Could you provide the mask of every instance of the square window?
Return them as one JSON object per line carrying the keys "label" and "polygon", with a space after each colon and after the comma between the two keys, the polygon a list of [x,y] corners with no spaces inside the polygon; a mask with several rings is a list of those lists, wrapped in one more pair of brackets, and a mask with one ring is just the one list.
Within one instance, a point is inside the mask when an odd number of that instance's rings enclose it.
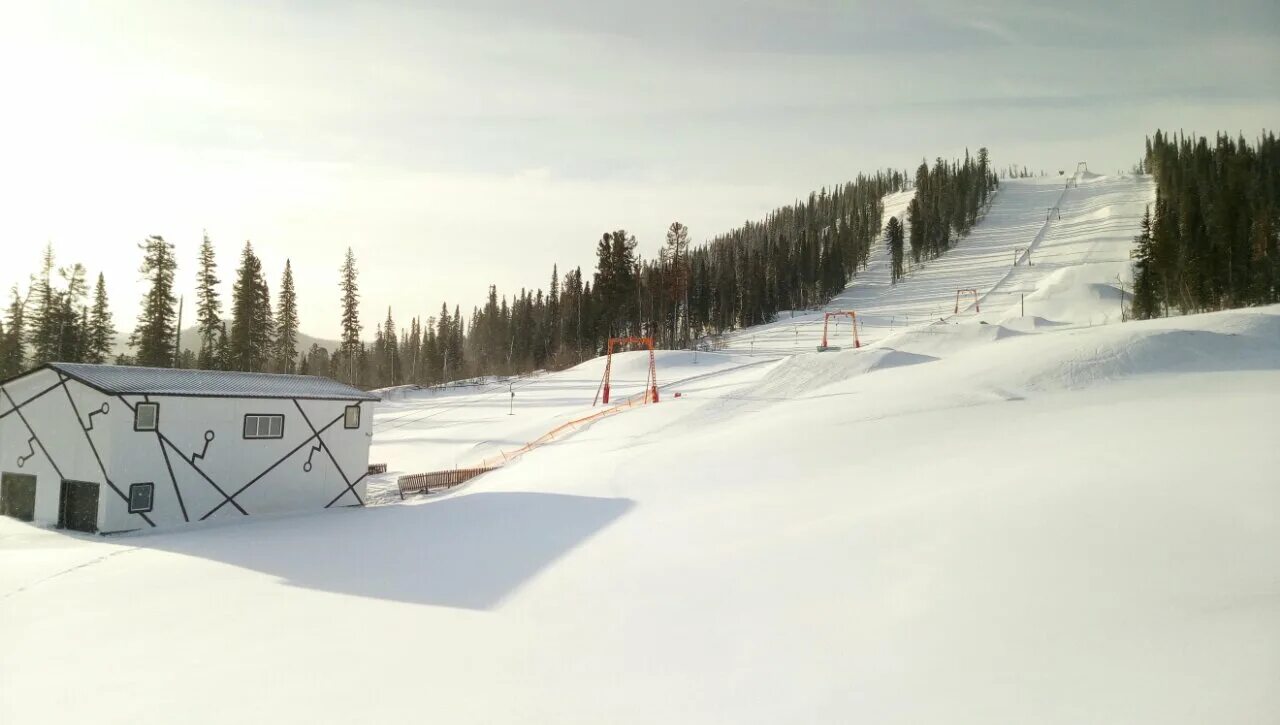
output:
{"label": "square window", "polygon": [[129,491],[129,513],[146,513],[152,511],[153,506],[154,488],[154,484],[150,482],[131,484]]}
{"label": "square window", "polygon": [[360,414],[361,410],[359,404],[345,407],[344,426],[347,429],[358,429],[360,426]]}
{"label": "square window", "polygon": [[158,424],[158,403],[150,402],[143,402],[137,404],[135,411],[134,429],[137,431],[153,431],[157,430]]}

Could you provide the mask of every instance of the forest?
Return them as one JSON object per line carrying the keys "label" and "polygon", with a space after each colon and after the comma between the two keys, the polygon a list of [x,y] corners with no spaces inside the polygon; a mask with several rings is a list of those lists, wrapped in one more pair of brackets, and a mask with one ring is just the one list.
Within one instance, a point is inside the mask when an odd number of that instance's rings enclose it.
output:
{"label": "forest", "polygon": [[1157,132],[1147,140],[1142,166],[1156,181],[1157,197],[1153,208],[1147,208],[1136,243],[1133,314],[1140,319],[1168,315],[1171,308],[1182,314],[1280,302],[1280,151],[1274,133],[1265,133],[1252,145],[1242,137],[1217,134],[1211,144],[1207,138]]}
{"label": "forest", "polygon": [[[459,304],[442,303],[436,315],[411,317],[406,325],[398,325],[391,309],[367,330],[360,318],[359,270],[355,254],[349,248],[338,270],[341,339],[333,351],[317,345],[300,350],[298,305],[290,263],[286,260],[274,301],[263,265],[247,241],[240,254],[225,308],[214,245],[206,235],[196,257],[196,339],[178,342],[178,304],[173,291],[178,262],[173,245],[156,235],[139,243],[144,293],[127,354],[112,355],[115,331],[101,274],[90,294],[83,266],[56,267],[53,246],[46,247],[43,266],[23,296],[15,286],[0,336],[0,362],[6,377],[51,360],[101,362],[131,365],[327,375],[368,389],[403,384],[431,385],[488,375],[504,375],[567,367],[599,354],[609,336],[650,336],[662,348],[710,347],[722,333],[772,320],[785,311],[819,308],[857,277],[877,243],[890,245],[896,280],[903,272],[904,243],[915,262],[940,256],[973,227],[999,184],[984,147],[974,158],[920,164],[915,174],[888,169],[819,191],[696,245],[684,223],[672,222],[652,257],[641,255],[636,237],[623,228],[607,231],[594,243],[594,270],[550,268],[545,287],[524,288],[508,297],[490,285],[482,303],[464,314]],[[884,195],[914,188],[917,192],[905,219],[883,220]]]}

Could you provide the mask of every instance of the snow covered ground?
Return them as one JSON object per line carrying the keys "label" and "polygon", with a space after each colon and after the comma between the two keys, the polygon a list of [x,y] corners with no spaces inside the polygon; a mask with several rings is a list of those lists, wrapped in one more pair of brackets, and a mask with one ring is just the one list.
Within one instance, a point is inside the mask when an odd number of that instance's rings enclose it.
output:
{"label": "snow covered ground", "polygon": [[[663,353],[658,360],[664,400],[604,420],[444,495],[379,506],[104,540],[0,522],[0,721],[215,722],[1157,722],[1275,722],[1280,704],[1280,418],[1280,306],[1116,325],[1130,239],[1151,188],[1144,180],[1097,177],[1065,193],[1061,220],[1044,227],[1044,210],[1062,195],[1061,183],[1007,182],[986,220],[960,247],[892,289],[864,274],[834,306],[866,310],[865,349],[797,354],[761,338],[797,336],[789,321],[738,334],[727,354]],[[410,397],[384,405],[375,418],[374,459],[403,472],[468,463],[590,410],[602,362],[518,381],[512,416],[507,386]],[[615,359],[619,395],[639,393],[648,368],[645,354]],[[983,310],[927,325],[950,314],[956,285],[980,288]],[[1013,250],[1038,236],[1032,267],[1012,267]],[[772,355],[748,354],[750,334]]]}

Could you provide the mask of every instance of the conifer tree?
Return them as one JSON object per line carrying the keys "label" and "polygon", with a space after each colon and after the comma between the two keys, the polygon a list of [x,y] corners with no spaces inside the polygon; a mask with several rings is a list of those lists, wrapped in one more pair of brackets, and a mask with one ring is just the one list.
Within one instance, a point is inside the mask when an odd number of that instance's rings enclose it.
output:
{"label": "conifer tree", "polygon": [[29,331],[28,336],[32,365],[37,366],[52,361],[57,357],[58,349],[59,310],[57,296],[53,284],[53,274],[55,270],[55,257],[51,243],[47,243],[42,255],[41,270],[32,278],[29,295],[30,307],[26,312],[25,321]]}
{"label": "conifer tree", "polygon": [[907,216],[908,221],[911,253],[912,259],[915,264],[919,264],[924,253],[925,243],[925,222],[918,198],[913,198],[909,204]]}
{"label": "conifer tree", "polygon": [[202,369],[215,369],[219,368],[217,347],[218,339],[222,326],[220,297],[216,286],[221,282],[217,276],[215,252],[209,236],[205,232],[199,252],[197,278],[197,327],[200,339],[200,347],[197,359],[197,366]]}
{"label": "conifer tree", "polygon": [[343,381],[352,384],[358,383],[361,372],[359,368],[362,350],[360,336],[358,276],[355,257],[352,250],[348,248],[340,273],[340,287],[342,299],[340,355],[341,361],[340,376]]}
{"label": "conifer tree", "polygon": [[16,284],[11,291],[11,298],[6,317],[7,324],[3,336],[0,336],[0,375],[7,379],[24,371],[26,354],[24,314],[26,301],[19,293]]}
{"label": "conifer tree", "polygon": [[902,226],[897,217],[891,217],[886,226],[885,234],[890,253],[891,263],[891,283],[895,284],[904,275],[904,235]]}
{"label": "conifer tree", "polygon": [[214,363],[213,369],[220,370],[231,370],[232,358],[230,341],[225,320],[219,324]]}
{"label": "conifer tree", "polygon": [[686,347],[688,342],[687,307],[688,265],[687,253],[689,244],[689,231],[687,226],[676,220],[668,227],[663,253],[663,257],[668,266],[669,273],[670,296],[672,315],[669,339],[673,341],[679,340],[680,347]]}
{"label": "conifer tree", "polygon": [[87,310],[84,305],[87,290],[84,267],[77,263],[58,271],[65,284],[64,289],[54,295],[55,305],[53,310],[52,323],[55,342],[53,359],[66,362],[82,362],[87,346]]}
{"label": "conifer tree", "polygon": [[260,261],[250,243],[246,241],[232,294],[232,319],[229,336],[230,369],[249,372],[261,372],[266,370],[272,358],[273,337],[276,331],[272,319],[269,292]]}
{"label": "conifer tree", "polygon": [[1160,311],[1157,278],[1157,263],[1152,235],[1151,207],[1147,206],[1141,222],[1141,232],[1134,239],[1137,250],[1137,260],[1135,264],[1134,293],[1131,305],[1134,316],[1140,319],[1156,317]]}
{"label": "conifer tree", "polygon": [[299,328],[297,301],[290,260],[286,259],[286,263],[281,283],[276,318],[276,330],[275,349],[276,357],[275,370],[284,373],[292,373],[298,359],[297,343]]}
{"label": "conifer tree", "polygon": [[381,331],[383,343],[382,379],[380,384],[389,385],[401,385],[401,363],[396,328],[393,320],[391,308],[388,307],[387,316]]}
{"label": "conifer tree", "polygon": [[159,236],[152,236],[138,245],[145,255],[140,271],[150,285],[144,295],[136,327],[130,338],[130,347],[134,350],[133,361],[139,365],[155,367],[172,367],[175,362],[175,355],[176,299],[173,293],[174,277],[177,266],[172,245]]}
{"label": "conifer tree", "polygon": [[105,363],[110,357],[114,347],[116,332],[111,312],[109,307],[104,275],[100,272],[93,293],[93,302],[88,320],[87,341],[84,362],[99,364]]}
{"label": "conifer tree", "polygon": [[441,382],[449,382],[457,377],[458,362],[452,349],[453,327],[447,305],[444,301],[437,323],[436,336],[436,342],[439,352],[441,368]]}

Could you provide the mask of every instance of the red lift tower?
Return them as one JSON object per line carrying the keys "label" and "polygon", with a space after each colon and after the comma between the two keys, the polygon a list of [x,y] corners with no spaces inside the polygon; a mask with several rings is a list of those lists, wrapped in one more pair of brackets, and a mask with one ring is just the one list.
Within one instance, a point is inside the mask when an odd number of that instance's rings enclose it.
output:
{"label": "red lift tower", "polygon": [[958,289],[956,292],[956,299],[954,313],[958,315],[960,308],[960,302],[961,296],[971,294],[973,297],[973,306],[975,312],[980,312],[978,290],[971,288],[966,289]]}
{"label": "red lift tower", "polygon": [[823,337],[821,345],[817,349],[818,352],[833,350],[839,350],[839,347],[833,347],[828,345],[828,330],[829,322],[833,317],[838,318],[846,316],[851,320],[853,344],[855,348],[860,348],[860,341],[858,335],[856,311],[836,311],[824,313],[824,318]]}
{"label": "red lift tower", "polygon": [[649,351],[649,365],[648,378],[645,388],[645,403],[659,403],[659,397],[658,388],[656,380],[656,366],[653,342],[651,337],[611,337],[608,341],[606,366],[600,387],[598,391],[596,402],[600,402],[600,392],[603,392],[603,404],[609,404],[611,389],[611,377],[612,357],[615,347],[623,347],[629,345],[644,345]]}

